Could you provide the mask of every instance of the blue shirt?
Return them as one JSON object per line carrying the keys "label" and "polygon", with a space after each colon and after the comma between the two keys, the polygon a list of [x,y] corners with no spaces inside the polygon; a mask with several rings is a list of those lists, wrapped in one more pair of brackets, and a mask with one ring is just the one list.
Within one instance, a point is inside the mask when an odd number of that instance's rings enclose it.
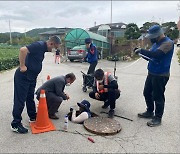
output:
{"label": "blue shirt", "polygon": [[26,57],[25,62],[25,66],[26,64],[28,77],[30,79],[36,79],[39,73],[41,72],[42,68],[42,62],[44,58],[44,55],[47,50],[47,46],[46,42],[42,41],[39,41],[35,42],[27,46],[26,46],[29,51],[29,52]]}
{"label": "blue shirt", "polygon": [[97,55],[97,51],[96,47],[92,42],[90,45],[90,48],[86,49],[88,50],[87,59],[88,57],[88,63],[92,63],[97,61],[98,59]]}

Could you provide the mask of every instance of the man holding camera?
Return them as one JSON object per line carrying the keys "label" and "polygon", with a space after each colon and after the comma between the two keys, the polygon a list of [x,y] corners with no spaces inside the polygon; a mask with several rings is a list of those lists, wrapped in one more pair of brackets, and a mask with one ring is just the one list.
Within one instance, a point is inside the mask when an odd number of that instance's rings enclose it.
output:
{"label": "man holding camera", "polygon": [[152,45],[151,49],[147,50],[139,48],[135,48],[134,51],[135,53],[140,55],[145,59],[149,61],[148,66],[148,74],[146,79],[143,93],[146,101],[147,109],[145,112],[141,113],[138,114],[138,117],[143,118],[152,118],[152,120],[148,122],[147,121],[147,125],[151,127],[158,126],[161,124],[161,120],[164,112],[165,96],[164,97],[165,87],[169,79],[170,73],[170,68],[172,57],[174,50],[174,46],[173,41],[169,38],[165,36],[163,31],[159,25],[155,25],[151,27],[150,26],[148,33],[146,37],[151,41]]}

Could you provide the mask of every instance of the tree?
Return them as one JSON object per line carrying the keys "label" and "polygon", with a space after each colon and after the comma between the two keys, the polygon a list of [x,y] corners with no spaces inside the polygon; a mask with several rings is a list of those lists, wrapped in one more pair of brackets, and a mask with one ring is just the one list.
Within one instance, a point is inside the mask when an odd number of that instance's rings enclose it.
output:
{"label": "tree", "polygon": [[165,30],[165,35],[166,35],[172,39],[173,40],[177,39],[179,35],[179,30],[178,32],[177,24],[174,22],[165,22],[167,23],[163,23],[162,26]]}
{"label": "tree", "polygon": [[138,39],[141,35],[140,31],[137,25],[133,23],[129,23],[131,24],[128,24],[125,32],[125,38],[129,40],[132,39]]}
{"label": "tree", "polygon": [[143,33],[146,33],[151,26],[155,25],[159,25],[159,23],[155,22],[145,22],[141,28],[140,27],[140,31]]}

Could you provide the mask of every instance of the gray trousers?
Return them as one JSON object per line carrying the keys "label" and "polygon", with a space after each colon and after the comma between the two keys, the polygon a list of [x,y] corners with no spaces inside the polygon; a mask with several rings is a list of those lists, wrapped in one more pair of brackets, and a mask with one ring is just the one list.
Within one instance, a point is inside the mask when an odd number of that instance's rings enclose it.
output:
{"label": "gray trousers", "polygon": [[[47,92],[46,95],[46,99],[48,110],[48,114],[50,115],[54,115],[57,111],[58,110],[61,103],[62,103],[63,99],[62,97],[58,96],[55,94],[51,92]],[[39,99],[39,97],[37,96],[38,101]]]}

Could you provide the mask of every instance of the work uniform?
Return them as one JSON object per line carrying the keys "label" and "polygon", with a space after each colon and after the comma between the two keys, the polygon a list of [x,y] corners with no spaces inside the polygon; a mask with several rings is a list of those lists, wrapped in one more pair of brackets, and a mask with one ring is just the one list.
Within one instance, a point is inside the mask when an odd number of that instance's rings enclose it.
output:
{"label": "work uniform", "polygon": [[[101,98],[96,100],[103,101],[106,103],[103,105],[108,106],[110,105],[110,109],[115,109],[115,105],[116,99],[118,99],[120,96],[120,90],[118,89],[118,85],[116,80],[115,80],[111,74],[105,72],[105,75],[102,83],[98,83],[96,79],[95,79],[93,87],[93,91],[89,93],[89,97],[94,98],[92,99],[96,99],[95,94],[95,93],[99,93],[100,97]],[[98,90],[98,84],[100,85],[104,85],[104,89],[102,91]]]}
{"label": "work uniform", "polygon": [[65,76],[60,76],[53,78],[47,81],[39,88],[38,89],[36,92],[37,96],[38,101],[39,100],[40,94],[41,89],[45,90],[46,97],[48,110],[49,115],[54,115],[57,111],[59,107],[63,100],[67,100],[67,97],[64,92],[65,85],[67,84],[66,81]]}
{"label": "work uniform", "polygon": [[38,41],[26,46],[29,52],[26,57],[25,62],[25,66],[27,67],[27,71],[25,72],[20,72],[20,68],[17,68],[17,69],[14,76],[14,100],[13,111],[12,113],[14,118],[11,124],[14,125],[21,123],[22,118],[21,114],[22,114],[26,101],[27,112],[30,119],[36,119],[36,111],[34,99],[34,93],[36,84],[36,80],[38,75],[41,71],[42,67],[42,62],[44,58],[44,55],[47,50],[47,46],[46,42],[42,41]]}
{"label": "work uniform", "polygon": [[[164,94],[165,90],[165,87],[169,79],[170,73],[170,69],[171,61],[174,49],[174,45],[172,40],[171,40],[167,37],[162,38],[159,42],[153,44],[152,48],[148,51],[143,49],[141,49],[140,53],[145,56],[151,58],[151,60],[149,60],[148,67],[148,75],[145,82],[144,91],[143,93],[145,98],[146,103],[148,112],[151,113],[155,110],[155,116],[161,119],[163,115],[164,111],[165,98]],[[155,106],[154,108],[154,104],[155,102]]]}
{"label": "work uniform", "polygon": [[88,63],[90,63],[90,64],[87,74],[94,74],[95,68],[98,62],[98,58],[96,46],[92,43],[90,44],[90,48],[88,48],[88,53],[86,58],[88,59]]}

